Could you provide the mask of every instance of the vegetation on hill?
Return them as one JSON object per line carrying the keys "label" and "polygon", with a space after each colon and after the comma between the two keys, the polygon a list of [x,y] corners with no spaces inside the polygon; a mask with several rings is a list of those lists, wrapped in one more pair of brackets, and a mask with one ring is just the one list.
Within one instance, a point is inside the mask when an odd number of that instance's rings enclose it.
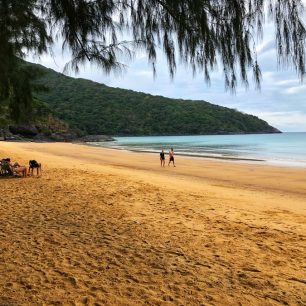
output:
{"label": "vegetation on hill", "polygon": [[162,135],[195,134],[258,133],[268,133],[277,132],[277,130],[255,116],[244,114],[236,110],[211,104],[203,101],[178,100],[133,91],[110,87],[87,80],[71,78],[37,64],[37,69],[43,71],[36,82],[49,88],[49,91],[40,91],[33,94],[39,99],[45,102],[52,111],[55,116],[68,123],[71,128],[80,130],[87,134],[126,135]]}

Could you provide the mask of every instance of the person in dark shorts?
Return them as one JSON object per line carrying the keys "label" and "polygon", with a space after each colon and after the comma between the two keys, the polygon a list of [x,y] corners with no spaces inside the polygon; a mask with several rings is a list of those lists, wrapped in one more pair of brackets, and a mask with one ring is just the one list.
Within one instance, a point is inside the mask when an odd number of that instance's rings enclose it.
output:
{"label": "person in dark shorts", "polygon": [[161,167],[165,167],[165,154],[163,149],[160,153],[160,159]]}
{"label": "person in dark shorts", "polygon": [[169,167],[171,162],[172,162],[174,167],[177,167],[175,166],[174,157],[174,152],[172,147],[169,152],[169,160],[168,165]]}

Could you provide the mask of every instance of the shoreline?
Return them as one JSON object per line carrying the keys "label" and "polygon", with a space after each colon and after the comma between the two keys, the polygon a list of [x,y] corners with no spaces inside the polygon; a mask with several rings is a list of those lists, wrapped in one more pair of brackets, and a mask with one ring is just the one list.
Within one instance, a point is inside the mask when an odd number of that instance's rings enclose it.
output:
{"label": "shoreline", "polygon": [[[231,161],[215,159],[181,156],[176,162],[176,173],[168,173],[171,175],[196,178],[215,181],[230,182],[233,180],[234,184],[241,184],[244,186],[263,186],[260,188],[277,189],[279,184],[278,180],[285,181],[280,185],[288,191],[291,190],[301,189],[301,186],[305,187],[302,193],[306,195],[306,184],[303,183],[306,176],[306,169],[302,167],[284,167],[277,165],[271,165],[267,163],[255,162]],[[50,157],[53,165],[53,158],[57,160],[65,159],[68,164],[77,165],[77,164],[86,165],[91,168],[103,166],[108,171],[115,172],[119,169],[127,172],[136,170],[144,174],[152,172],[160,176],[160,166],[159,155],[150,152],[144,153],[127,150],[76,143],[14,143],[7,142],[6,144],[10,147],[20,148],[22,152],[32,152],[36,155],[28,155],[30,159],[44,159],[45,154]],[[169,170],[173,167],[165,167],[165,170]],[[228,177],[224,179],[223,171]],[[222,171],[216,173],[216,168]],[[298,174],[298,180],[294,177]],[[256,179],[259,177],[263,178],[260,180]],[[269,179],[269,184],[265,183]],[[251,177],[254,173],[255,177]]]}
{"label": "shoreline", "polygon": [[[194,158],[215,159],[234,161],[240,162],[238,161],[249,161],[264,162],[267,161],[262,159],[244,158],[237,158],[233,157],[217,156],[207,155],[195,154],[191,154],[185,153],[177,152],[176,151],[175,156],[180,156]],[[85,143],[85,145],[110,149],[119,150],[123,150],[131,152],[142,153],[144,153],[159,154],[160,152],[156,150],[138,149],[140,150],[134,149],[123,148],[106,146],[97,145],[89,143]]]}
{"label": "shoreline", "polygon": [[43,176],[20,179],[0,179],[1,190],[3,195],[0,199],[0,273],[0,304],[15,305],[104,305],[108,306],[159,305],[237,305],[274,306],[282,304],[303,306],[306,299],[304,282],[306,227],[306,169],[285,168],[247,163],[239,163],[193,158],[179,157],[176,167],[160,167],[158,156],[154,155],[69,143],[0,143],[0,155],[25,164],[32,158],[42,163]]}
{"label": "shoreline", "polygon": [[[245,155],[243,150],[224,150],[218,151],[218,149],[208,150],[196,150],[195,153],[191,152],[187,149],[187,150],[176,151],[174,155],[195,159],[195,158],[211,160],[218,160],[228,162],[243,163],[260,164],[278,167],[293,168],[306,168],[306,159],[300,159],[304,151],[297,151],[295,160],[291,160],[291,155],[284,157],[278,153],[276,149],[275,153],[273,150],[269,153],[258,155],[259,150],[255,149],[253,151],[247,150]],[[159,149],[144,148],[144,149],[126,145],[116,146],[117,141],[116,136],[112,136],[112,141],[100,141],[96,140],[84,141],[67,141],[62,143],[68,143],[98,147],[104,148],[108,148],[116,150],[124,150],[132,152],[159,154]],[[57,143],[53,141],[45,142],[27,140],[23,142],[46,143]],[[195,137],[202,136],[224,136],[223,134],[219,135],[212,135],[186,135]],[[107,138],[111,136],[100,135],[92,135],[86,137],[100,137]],[[139,137],[142,138],[148,136],[117,136],[120,138],[130,137],[135,138]],[[239,136],[244,135],[248,136],[250,134],[235,134],[225,135],[226,136]],[[306,132],[287,132],[284,134],[302,134]],[[257,152],[257,154],[247,154],[251,152]],[[157,135],[156,137],[164,137],[166,136]],[[275,157],[270,157],[272,152]],[[259,135],[255,133],[250,133],[253,135]],[[260,135],[267,135],[272,133],[268,133]],[[173,135],[169,135],[166,137],[173,137]],[[20,143],[24,141],[16,141]],[[163,143],[161,143],[161,147],[163,147]],[[180,136],[186,136],[185,134]]]}
{"label": "shoreline", "polygon": [[[214,156],[214,155],[195,154],[187,153],[176,152],[175,155],[180,156],[185,158],[196,159],[201,159],[205,160],[229,162],[245,164],[249,163],[254,165],[258,164],[259,165],[265,165],[274,167],[289,168],[297,168],[306,169],[306,163],[298,161],[271,160],[255,158],[239,157]],[[116,147],[104,145],[99,145],[91,143],[78,143],[81,145],[89,146],[91,147],[102,148],[121,151],[140,153],[151,154],[159,154],[159,151],[155,150],[139,149],[132,149],[121,147]]]}
{"label": "shoreline", "polygon": [[[233,157],[219,156],[203,154],[197,154],[176,152],[175,155],[184,157],[184,158],[209,160],[213,161],[215,160],[219,161],[246,164],[249,162],[251,164],[265,165],[274,167],[295,168],[306,169],[306,163],[298,161],[270,160],[257,158],[239,157]],[[94,144],[97,142],[80,142],[68,141],[66,142],[58,142],[61,143],[68,143],[77,145],[93,147],[100,148],[104,148],[114,150],[131,152],[140,153],[155,154],[159,154],[159,151],[155,150],[130,149],[122,147],[123,148],[111,146]],[[6,141],[2,140],[1,142],[16,143],[33,143],[44,144],[59,143],[54,141],[36,141],[26,140]],[[106,144],[110,141],[105,141]],[[132,137],[137,137],[136,135]]]}

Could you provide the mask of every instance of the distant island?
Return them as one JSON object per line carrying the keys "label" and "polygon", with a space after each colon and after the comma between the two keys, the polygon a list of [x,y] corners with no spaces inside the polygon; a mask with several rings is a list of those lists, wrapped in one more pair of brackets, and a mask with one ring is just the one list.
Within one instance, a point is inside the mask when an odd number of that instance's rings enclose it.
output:
{"label": "distant island", "polygon": [[69,77],[37,64],[24,63],[38,70],[40,74],[34,83],[41,85],[48,90],[34,91],[34,98],[39,101],[39,105],[48,110],[53,116],[68,126],[70,130],[80,135],[114,135],[118,136],[159,135],[241,134],[250,133],[280,133],[277,129],[255,116],[243,113],[236,110],[215,105],[205,101],[198,101],[175,99],[122,89],[109,87],[89,80]]}

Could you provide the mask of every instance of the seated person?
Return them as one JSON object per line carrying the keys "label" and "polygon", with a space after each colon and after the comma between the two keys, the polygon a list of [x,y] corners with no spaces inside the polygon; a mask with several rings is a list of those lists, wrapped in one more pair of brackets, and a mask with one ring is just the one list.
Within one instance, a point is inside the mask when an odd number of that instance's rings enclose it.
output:
{"label": "seated person", "polygon": [[40,175],[42,170],[41,163],[39,163],[35,160],[30,160],[29,163],[29,173],[32,177],[33,173],[33,170],[36,169],[37,169],[37,175],[38,177],[40,171]]}
{"label": "seated person", "polygon": [[15,163],[12,165],[11,165],[13,168],[13,173],[14,171],[17,175],[22,174],[23,177],[27,177],[27,167],[25,166],[23,166],[16,162],[17,163]]}
{"label": "seated person", "polygon": [[7,159],[2,160],[2,163],[4,163],[7,174],[12,175],[17,175],[22,174],[23,177],[26,177],[27,175],[27,168],[24,166],[22,166],[18,163],[11,164],[11,159],[9,158],[5,158]]}
{"label": "seated person", "polygon": [[10,159],[8,158],[3,158],[0,162],[1,175],[13,175],[13,174],[10,163],[9,162]]}

